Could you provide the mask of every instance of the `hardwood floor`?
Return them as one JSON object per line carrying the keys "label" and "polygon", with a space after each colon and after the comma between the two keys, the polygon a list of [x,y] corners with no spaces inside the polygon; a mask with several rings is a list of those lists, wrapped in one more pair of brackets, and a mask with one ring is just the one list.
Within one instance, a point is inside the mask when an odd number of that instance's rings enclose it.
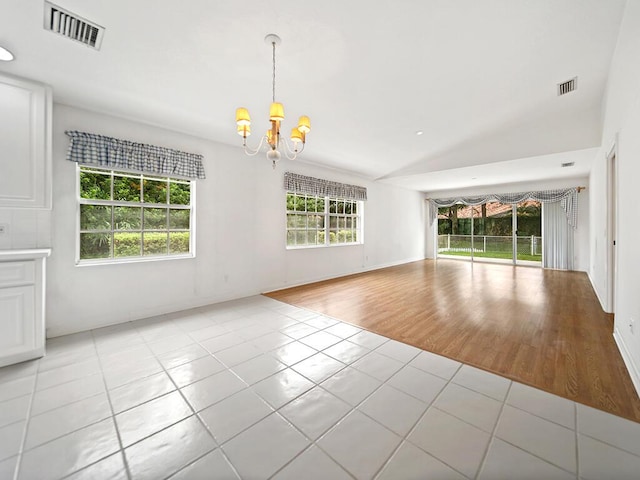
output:
{"label": "hardwood floor", "polygon": [[383,335],[617,415],[640,422],[640,401],[613,340],[613,316],[603,312],[586,274],[493,264],[440,259],[426,260],[268,293],[269,297],[326,314]]}

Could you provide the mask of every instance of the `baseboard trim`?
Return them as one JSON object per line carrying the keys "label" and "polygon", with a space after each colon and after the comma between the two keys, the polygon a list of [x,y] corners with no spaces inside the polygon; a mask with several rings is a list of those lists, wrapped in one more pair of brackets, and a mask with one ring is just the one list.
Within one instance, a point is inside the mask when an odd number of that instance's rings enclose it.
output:
{"label": "baseboard trim", "polygon": [[590,273],[590,272],[586,271],[587,275],[590,282],[593,290],[597,297],[601,306],[602,310],[606,312],[607,313],[612,313],[612,312],[608,310],[606,304],[601,297]]}
{"label": "baseboard trim", "polygon": [[365,267],[363,266],[361,269],[352,271],[315,278],[302,280],[294,283],[269,287],[262,292],[266,294],[280,290],[302,286],[323,281],[336,279],[357,274],[391,267],[424,260],[424,257],[415,257],[413,258],[405,259],[393,262],[389,262],[384,264],[378,264],[373,266]]}
{"label": "baseboard trim", "polygon": [[183,302],[179,302],[146,308],[124,314],[119,319],[114,322],[113,315],[94,317],[85,321],[82,328],[73,328],[75,324],[70,326],[48,326],[46,330],[46,340],[53,338],[126,323],[148,318],[172,314],[178,312],[199,308],[209,305],[216,304],[262,294],[258,291],[253,291],[233,292],[234,291],[221,292],[214,296],[193,298]]}
{"label": "baseboard trim", "polygon": [[630,376],[633,384],[639,397],[640,397],[640,371],[636,365],[634,364],[631,356],[621,335],[616,327],[613,334],[614,339],[620,353]]}
{"label": "baseboard trim", "polygon": [[[412,257],[414,258],[405,259],[393,262],[386,263],[364,268],[363,268],[362,272],[377,270],[405,264],[420,261],[427,259],[423,257]],[[430,259],[433,260],[435,259]]]}

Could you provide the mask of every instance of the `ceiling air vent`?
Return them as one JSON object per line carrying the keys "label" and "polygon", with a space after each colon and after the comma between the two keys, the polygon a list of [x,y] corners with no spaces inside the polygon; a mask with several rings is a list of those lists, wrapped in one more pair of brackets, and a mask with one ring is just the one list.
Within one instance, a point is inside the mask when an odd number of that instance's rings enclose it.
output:
{"label": "ceiling air vent", "polygon": [[561,163],[561,167],[564,168],[571,167],[575,165],[575,162],[568,162],[566,163]]}
{"label": "ceiling air vent", "polygon": [[557,87],[558,88],[557,93],[558,96],[564,95],[568,93],[572,92],[577,89],[577,77],[575,77],[565,82],[558,84]]}
{"label": "ceiling air vent", "polygon": [[104,33],[104,28],[85,19],[76,14],[62,8],[49,2],[45,1],[44,18],[44,29],[48,30],[84,44],[99,51]]}

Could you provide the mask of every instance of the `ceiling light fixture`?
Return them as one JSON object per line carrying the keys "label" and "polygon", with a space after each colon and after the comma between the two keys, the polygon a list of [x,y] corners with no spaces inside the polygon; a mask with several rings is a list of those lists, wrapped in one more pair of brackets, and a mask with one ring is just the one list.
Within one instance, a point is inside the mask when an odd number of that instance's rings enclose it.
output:
{"label": "ceiling light fixture", "polygon": [[1,46],[0,47],[0,61],[10,61],[14,60],[14,56],[10,51],[5,48]]}
{"label": "ceiling light fixture", "polygon": [[286,139],[281,139],[280,130],[281,123],[284,118],[284,105],[275,101],[275,66],[275,47],[281,43],[281,38],[274,34],[270,34],[265,37],[265,43],[272,45],[272,102],[270,108],[270,117],[271,127],[261,139],[258,146],[255,150],[248,148],[246,140],[251,133],[250,126],[251,122],[248,110],[243,107],[237,108],[236,113],[237,133],[243,137],[243,146],[246,154],[252,156],[261,151],[265,140],[268,146],[267,153],[267,158],[272,161],[273,168],[281,157],[280,148],[284,144],[283,152],[288,160],[294,160],[304,149],[307,134],[310,130],[310,120],[308,116],[300,116],[297,127],[292,128],[290,137],[292,146]]}

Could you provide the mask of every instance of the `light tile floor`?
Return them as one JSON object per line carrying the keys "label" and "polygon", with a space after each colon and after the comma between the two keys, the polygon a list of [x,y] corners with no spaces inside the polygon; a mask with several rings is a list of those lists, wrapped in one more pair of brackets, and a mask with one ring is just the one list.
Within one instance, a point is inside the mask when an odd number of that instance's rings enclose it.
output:
{"label": "light tile floor", "polygon": [[0,369],[0,479],[238,479],[425,479],[640,479],[640,425],[372,333],[319,314],[258,296],[49,340],[45,358]]}

